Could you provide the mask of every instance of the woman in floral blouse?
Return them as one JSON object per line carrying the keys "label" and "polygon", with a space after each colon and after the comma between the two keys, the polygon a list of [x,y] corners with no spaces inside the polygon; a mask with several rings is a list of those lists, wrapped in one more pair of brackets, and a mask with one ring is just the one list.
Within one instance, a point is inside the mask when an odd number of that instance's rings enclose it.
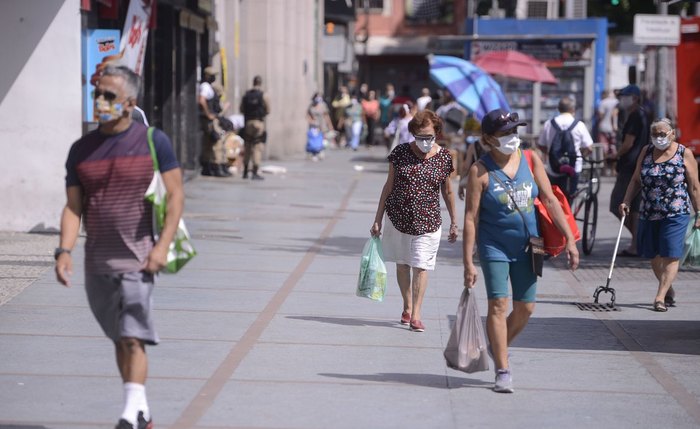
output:
{"label": "woman in floral blouse", "polygon": [[382,221],[386,211],[387,217],[382,241],[385,261],[397,263],[397,278],[403,301],[403,310],[400,321],[413,331],[423,332],[425,327],[421,320],[421,308],[427,285],[428,271],[434,270],[442,229],[442,221],[440,207],[440,192],[445,202],[451,220],[448,241],[452,243],[456,241],[458,231],[456,223],[453,194],[449,177],[453,170],[451,155],[448,150],[437,145],[435,141],[442,129],[442,121],[433,111],[425,110],[416,114],[407,127],[416,141],[397,145],[388,157],[390,163],[388,176],[382,191],[373,225],[370,231],[372,236],[379,236],[382,232]]}
{"label": "woman in floral blouse", "polygon": [[[691,151],[675,141],[675,132],[669,119],[664,118],[654,121],[651,126],[651,134],[652,144],[642,151],[637,161],[636,168],[623,200],[619,207],[620,214],[629,214],[630,203],[641,189],[642,200],[640,218],[637,235],[637,247],[642,257],[651,258],[652,269],[659,283],[653,306],[655,311],[666,312],[668,306],[675,306],[675,292],[672,287],[672,283],[676,276],[679,268],[679,261],[684,249],[684,240],[689,221],[694,223],[694,228],[700,228],[700,187],[697,164]],[[695,215],[691,217],[689,198]]]}

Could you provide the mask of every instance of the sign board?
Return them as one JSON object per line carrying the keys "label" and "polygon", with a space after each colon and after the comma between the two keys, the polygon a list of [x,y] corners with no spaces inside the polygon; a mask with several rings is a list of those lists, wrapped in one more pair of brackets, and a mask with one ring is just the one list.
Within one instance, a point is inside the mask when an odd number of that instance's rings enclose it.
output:
{"label": "sign board", "polygon": [[680,42],[680,16],[663,15],[635,14],[634,19],[634,30],[633,39],[635,44],[643,45],[662,46],[677,46]]}
{"label": "sign board", "polygon": [[120,31],[115,29],[98,29],[94,30],[86,30],[82,36],[82,45],[83,103],[83,122],[95,122],[93,110],[94,104],[93,95],[95,87],[92,83],[98,65],[107,57],[113,56],[119,53],[120,39]]}

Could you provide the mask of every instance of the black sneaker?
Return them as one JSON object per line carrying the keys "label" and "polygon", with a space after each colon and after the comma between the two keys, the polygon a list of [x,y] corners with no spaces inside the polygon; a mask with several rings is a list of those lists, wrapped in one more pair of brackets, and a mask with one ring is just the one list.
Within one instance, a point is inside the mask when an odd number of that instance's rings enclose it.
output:
{"label": "black sneaker", "polygon": [[131,423],[124,419],[120,419],[118,423],[115,427],[115,429],[135,429],[133,425]]}
{"label": "black sneaker", "polygon": [[145,420],[144,416],[142,411],[139,411],[137,422],[137,429],[153,429],[154,427],[152,419],[148,421]]}
{"label": "black sneaker", "polygon": [[256,173],[255,172],[252,176],[252,180],[256,180],[260,181],[264,180],[264,177]]}

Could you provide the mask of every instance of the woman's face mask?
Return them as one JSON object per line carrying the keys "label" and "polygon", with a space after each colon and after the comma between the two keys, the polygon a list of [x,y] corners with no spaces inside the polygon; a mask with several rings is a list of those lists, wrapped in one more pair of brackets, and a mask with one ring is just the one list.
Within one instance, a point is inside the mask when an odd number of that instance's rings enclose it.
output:
{"label": "woman's face mask", "polygon": [[415,138],[416,145],[421,152],[428,154],[432,148],[433,144],[435,140],[435,136],[414,136]]}
{"label": "woman's face mask", "polygon": [[671,132],[670,130],[668,133],[660,135],[656,135],[652,137],[652,143],[656,148],[660,150],[664,150],[670,146],[671,142],[670,136]]}
{"label": "woman's face mask", "polygon": [[509,155],[513,153],[517,150],[520,145],[520,137],[516,134],[510,134],[505,136],[499,137],[497,138],[499,145],[493,147],[497,150],[505,155]]}

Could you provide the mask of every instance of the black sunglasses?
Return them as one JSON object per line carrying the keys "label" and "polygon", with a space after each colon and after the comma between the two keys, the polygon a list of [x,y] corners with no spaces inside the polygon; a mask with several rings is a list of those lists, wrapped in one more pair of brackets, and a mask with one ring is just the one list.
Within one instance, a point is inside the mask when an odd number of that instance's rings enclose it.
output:
{"label": "black sunglasses", "polygon": [[105,100],[109,102],[116,100],[117,96],[115,93],[109,91],[105,91],[97,90],[97,88],[94,92],[94,98],[96,99],[100,97],[100,96],[104,97]]}
{"label": "black sunglasses", "polygon": [[500,128],[501,127],[505,125],[509,122],[518,122],[519,120],[519,116],[517,112],[509,112],[511,113],[503,114],[494,120],[496,126]]}

